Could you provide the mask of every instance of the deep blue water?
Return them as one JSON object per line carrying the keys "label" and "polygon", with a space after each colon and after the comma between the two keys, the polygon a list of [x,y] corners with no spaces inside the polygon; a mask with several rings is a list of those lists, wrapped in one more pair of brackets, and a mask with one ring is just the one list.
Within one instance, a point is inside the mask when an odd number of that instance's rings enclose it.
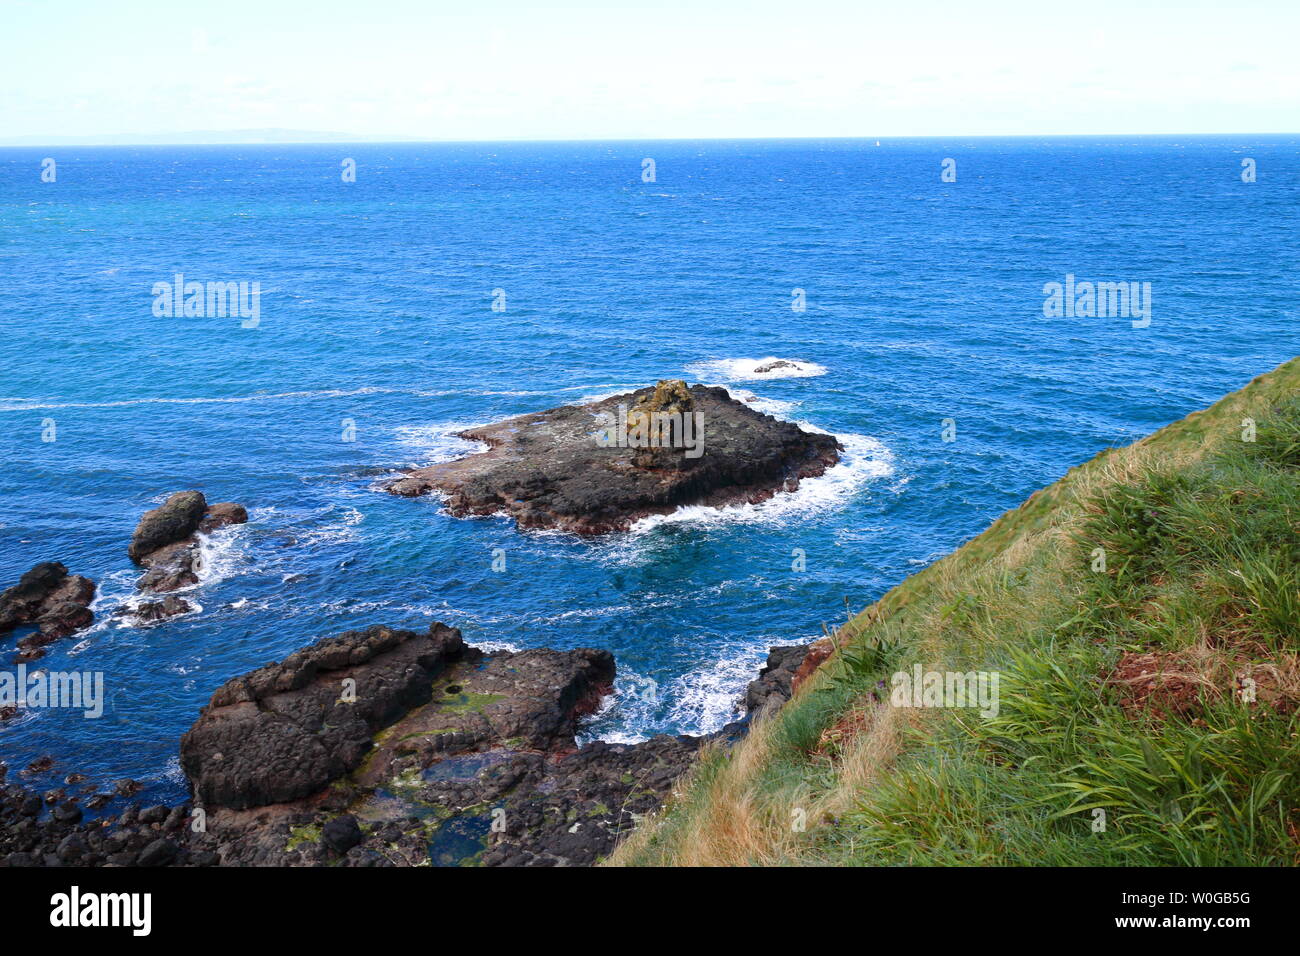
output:
{"label": "deep blue water", "polygon": [[[804,641],[951,549],[1076,463],[1188,414],[1296,354],[1300,138],[1184,138],[712,142],[2,149],[0,161],[0,586],[40,560],[56,559],[100,582],[95,629],[51,647],[47,667],[103,670],[113,705],[100,721],[49,710],[0,726],[0,758],[18,766],[45,752],[98,781],[134,775],[159,799],[183,796],[176,742],[218,683],[325,635],[375,623],[420,626],[435,618],[462,628],[469,642],[612,649],[622,670],[618,698],[587,732],[615,738],[716,729],[771,644]],[[456,453],[447,431],[671,377],[725,384],[779,414],[841,435],[848,461],[795,495],[728,515],[693,514],[599,541],[517,531],[502,519],[452,520],[431,500],[393,499],[373,487],[391,469]],[[190,487],[249,506],[254,520],[212,542],[213,570],[190,597],[202,612],[143,629],[108,620],[137,575],[124,552],[138,515],[170,492]],[[1042,285],[1065,277],[1152,283],[1152,325],[1138,330],[1123,318],[1044,319]],[[190,279],[261,282],[261,322],[251,330],[230,318],[155,318],[152,286],[179,271]],[[814,362],[825,374],[744,381],[739,361],[773,356]],[[1258,182],[1241,182],[1241,158],[1257,160]],[[57,182],[40,182],[43,157],[57,160]],[[357,160],[356,183],[340,180],[343,158]],[[957,160],[957,182],[940,181],[943,159]],[[791,311],[793,288],[806,289],[807,312]],[[657,182],[641,182],[644,157],[655,159]],[[956,442],[940,440],[944,418],[957,421]],[[493,289],[506,290],[506,312],[492,312]],[[793,549],[806,552],[807,571],[792,572]],[[57,441],[40,441],[45,419],[55,420]],[[505,574],[490,567],[495,548],[506,552]]]}

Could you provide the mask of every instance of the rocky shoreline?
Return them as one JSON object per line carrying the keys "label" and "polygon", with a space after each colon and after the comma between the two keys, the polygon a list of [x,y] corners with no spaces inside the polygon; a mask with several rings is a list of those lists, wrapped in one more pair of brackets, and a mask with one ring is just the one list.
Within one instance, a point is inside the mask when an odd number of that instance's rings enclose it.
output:
{"label": "rocky shoreline", "polygon": [[800,480],[820,475],[838,462],[841,448],[834,436],[806,431],[796,425],[759,412],[730,396],[726,389],[666,380],[656,386],[578,406],[563,406],[460,432],[459,437],[487,444],[488,450],[453,461],[415,469],[387,485],[386,491],[403,497],[440,493],[450,513],[457,516],[509,515],[521,528],[558,529],[588,536],[626,530],[639,519],[693,505],[717,507],[763,501],[780,492],[797,490]]}
{"label": "rocky shoreline", "polygon": [[[12,776],[0,763],[0,865],[488,865],[591,865],[605,858],[642,817],[659,809],[704,745],[728,746],[745,733],[750,720],[774,713],[823,656],[816,645],[772,648],[766,665],[744,694],[745,717],[708,737],[662,735],[639,743],[577,742],[580,725],[613,691],[617,665],[609,652],[600,649],[487,651],[467,645],[457,629],[435,622],[424,632],[377,626],[328,637],[219,686],[180,742],[180,763],[193,796],[180,806],[139,806],[87,821],[85,814],[131,798],[138,787],[127,780],[99,793],[76,771],[39,793],[35,782],[55,771],[55,760],[45,756]],[[841,448],[835,439],[759,413],[722,390],[667,379],[650,388],[580,406],[564,406],[461,433],[490,446],[484,453],[410,472],[386,489],[396,495],[443,493],[454,515],[509,514],[524,528],[555,528],[589,535],[624,529],[640,518],[695,504],[717,506],[763,500],[835,465]],[[141,516],[126,553],[142,570],[136,593],[156,599],[128,602],[116,611],[144,624],[189,612],[194,607],[176,592],[200,583],[203,535],[248,520],[245,508],[232,502],[209,504],[200,491],[182,491]],[[19,640],[19,662],[41,657],[45,644],[90,625],[95,584],[56,563],[39,564],[0,596],[0,633],[31,626],[36,632]]]}
{"label": "rocky shoreline", "polygon": [[[148,623],[189,612],[194,606],[172,592],[198,584],[202,561],[201,535],[248,520],[245,507],[229,502],[209,505],[200,491],[185,491],[171,495],[164,504],[145,513],[139,521],[126,552],[133,563],[146,569],[136,584],[141,595],[160,595],[159,599],[119,607],[114,615],[132,617],[139,623]],[[86,576],[71,574],[60,561],[41,562],[22,575],[18,583],[0,593],[0,636],[26,626],[35,630],[18,639],[14,663],[29,663],[44,657],[49,644],[88,628],[95,618],[91,608],[98,585]],[[12,706],[0,708],[0,720],[15,716]]]}
{"label": "rocky shoreline", "polygon": [[[425,633],[377,626],[328,638],[220,686],[180,744],[181,763],[195,796],[181,806],[128,806],[118,814],[85,821],[81,796],[62,786],[38,794],[28,782],[13,782],[0,763],[0,865],[226,866],[592,865],[606,857],[642,816],[657,811],[706,743],[727,746],[744,734],[748,720],[773,713],[797,687],[798,671],[816,645],[772,648],[767,665],[745,693],[746,717],[709,737],[659,736],[636,744],[576,743],[578,726],[612,690],[616,664],[608,652],[594,649],[485,652],[465,644],[458,630],[435,622]],[[133,784],[124,780],[113,793],[86,798],[87,810],[130,798]],[[55,769],[47,758],[18,774],[32,780]],[[69,774],[64,784],[83,783],[79,774]]]}

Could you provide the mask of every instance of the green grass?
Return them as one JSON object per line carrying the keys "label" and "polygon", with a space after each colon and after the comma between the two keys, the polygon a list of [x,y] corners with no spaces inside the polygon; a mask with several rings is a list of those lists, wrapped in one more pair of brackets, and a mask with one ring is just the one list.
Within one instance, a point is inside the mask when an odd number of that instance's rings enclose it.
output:
{"label": "green grass", "polygon": [[[998,520],[989,530],[937,564],[902,583],[838,632],[841,650],[782,712],[734,750],[707,754],[668,810],[628,840],[611,861],[620,864],[1294,865],[1300,857],[1300,414],[1300,360],[1294,360],[1217,404],[1125,449],[1108,450]],[[893,709],[884,680],[918,662],[927,670],[997,672],[1000,712],[986,719],[971,709]],[[1246,678],[1257,688],[1254,701],[1241,693]]]}

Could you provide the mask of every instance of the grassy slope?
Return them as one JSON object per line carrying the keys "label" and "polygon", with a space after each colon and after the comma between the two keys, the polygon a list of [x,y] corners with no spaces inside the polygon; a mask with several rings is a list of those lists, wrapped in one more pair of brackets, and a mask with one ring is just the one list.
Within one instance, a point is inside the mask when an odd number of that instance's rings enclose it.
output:
{"label": "grassy slope", "polygon": [[[840,629],[840,650],[774,719],[758,727],[730,754],[718,750],[702,759],[667,811],[646,822],[609,861],[628,865],[864,864],[1295,864],[1300,847],[1300,665],[1300,357],[1215,404],[1126,448],[1107,450],[1038,493],[954,553],[903,582]],[[1001,711],[988,720],[969,709],[894,708],[880,682],[918,662],[927,670],[999,672]],[[1257,441],[1242,441],[1245,418],[1259,421]],[[1255,687],[1255,703],[1242,699],[1247,686]]]}

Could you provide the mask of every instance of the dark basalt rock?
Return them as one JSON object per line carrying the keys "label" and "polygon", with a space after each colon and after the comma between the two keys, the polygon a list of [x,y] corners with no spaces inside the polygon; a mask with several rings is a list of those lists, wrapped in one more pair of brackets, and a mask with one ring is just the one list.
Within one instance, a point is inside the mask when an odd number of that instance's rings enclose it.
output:
{"label": "dark basalt rock", "polygon": [[[199,582],[200,545],[198,536],[234,524],[247,522],[247,510],[241,505],[230,502],[208,504],[200,491],[184,491],[171,495],[164,504],[142,515],[127,552],[133,561],[147,569],[137,582],[137,590],[146,593],[168,593],[195,585]],[[177,600],[141,604],[134,613],[144,623],[192,610],[189,603]]]}
{"label": "dark basalt rock", "polygon": [[338,853],[345,853],[363,841],[363,835],[356,817],[349,814],[344,814],[325,823],[321,830],[322,842],[329,848]]}
{"label": "dark basalt rock", "polygon": [[519,754],[464,783],[435,781],[421,791],[420,800],[453,809],[491,806],[499,812],[500,830],[489,838],[478,862],[487,866],[556,866],[593,865],[611,853],[620,839],[632,831],[643,816],[659,810],[679,777],[690,767],[706,738],[662,735],[637,744],[619,744],[596,741],[557,761],[538,754]]}
{"label": "dark basalt rock", "polygon": [[196,540],[189,539],[163,546],[143,558],[149,569],[137,582],[137,590],[148,593],[165,593],[191,586],[198,583],[198,567],[200,548]]}
{"label": "dark basalt rock", "polygon": [[[225,865],[416,865],[430,860],[438,865],[590,865],[606,857],[643,815],[657,811],[708,738],[659,736],[637,744],[594,742],[578,748],[574,739],[578,717],[595,709],[613,682],[614,664],[607,652],[535,650],[486,654],[470,647],[433,682],[431,698],[376,735],[374,748],[359,768],[317,799],[264,808],[262,817],[217,812],[215,829],[202,838],[220,849]],[[807,648],[784,648],[774,653],[779,664],[765,674],[764,689],[749,696],[772,709],[790,695],[790,681]],[[741,724],[716,735],[726,741],[744,732]],[[354,818],[373,822],[354,831]]]}
{"label": "dark basalt rock", "polygon": [[145,513],[140,520],[128,548],[128,555],[136,564],[145,564],[145,558],[162,547],[187,539],[196,532],[207,510],[207,504],[202,492],[190,490],[176,493],[170,496],[164,504]]}
{"label": "dark basalt rock", "polygon": [[174,595],[169,595],[161,601],[141,603],[130,612],[139,622],[148,623],[187,613],[194,609],[190,603]]}
{"label": "dark basalt rock", "polygon": [[[214,693],[209,705],[181,741],[181,763],[199,801],[205,805],[244,808],[299,799],[315,793],[356,767],[370,749],[372,735],[430,697],[432,680],[451,662],[466,652],[459,631],[436,624],[425,634],[377,626],[324,639],[283,660],[229,681]],[[343,681],[355,681],[354,696]]]}
{"label": "dark basalt rock", "polygon": [[69,575],[65,566],[57,562],[45,562],[35,566],[21,577],[19,583],[0,593],[0,634],[20,626],[35,625],[37,632],[19,641],[22,660],[31,660],[42,656],[44,646],[90,625],[94,618],[88,606],[93,600],[96,588],[93,581],[81,575]]}
{"label": "dark basalt rock", "polygon": [[597,710],[600,700],[611,691],[616,670],[612,655],[603,650],[579,649],[565,652],[543,649],[487,654],[469,647],[463,658],[435,684],[430,702],[397,722],[380,737],[359,783],[375,787],[404,772],[420,771],[450,755],[487,751],[509,740],[512,748],[559,754],[575,751],[578,718]]}
{"label": "dark basalt rock", "polygon": [[[182,761],[208,825],[194,830],[189,806],[127,807],[114,817],[84,820],[81,807],[58,788],[44,799],[20,786],[4,786],[6,768],[0,763],[0,866],[65,865],[103,866],[309,865],[376,866],[475,863],[492,866],[590,865],[604,859],[643,815],[657,811],[707,738],[659,736],[637,744],[591,743],[579,748],[574,738],[581,716],[597,708],[615,676],[612,656],[601,650],[485,652],[465,645],[458,631],[435,623],[426,634],[378,627],[328,638],[222,685],[182,741]],[[787,697],[808,647],[772,648],[768,666],[745,697],[767,713]],[[93,812],[139,788],[133,781],[118,781],[115,797],[99,793],[84,804]],[[29,765],[23,775],[49,774],[55,765],[48,756]],[[344,679],[356,680],[354,702],[345,702]]]}
{"label": "dark basalt rock", "polygon": [[[452,515],[464,516],[509,513],[523,528],[558,528],[586,535],[624,530],[641,517],[670,512],[683,505],[721,506],[765,500],[777,492],[794,490],[801,479],[819,475],[838,461],[840,446],[833,436],[806,432],[793,423],[777,420],[731,398],[724,389],[670,382],[581,406],[564,406],[461,432],[461,437],[486,443],[489,450],[455,461],[416,469],[386,487],[389,492],[406,497],[440,491]],[[638,409],[701,415],[703,453],[692,458],[679,448],[603,447],[596,437],[618,419],[621,405],[633,419]]]}
{"label": "dark basalt rock", "polygon": [[757,679],[748,685],[744,700],[746,711],[751,717],[765,715],[775,711],[792,697],[795,676],[808,654],[811,645],[795,645],[791,646],[778,646],[770,648],[766,663],[761,670]]}

